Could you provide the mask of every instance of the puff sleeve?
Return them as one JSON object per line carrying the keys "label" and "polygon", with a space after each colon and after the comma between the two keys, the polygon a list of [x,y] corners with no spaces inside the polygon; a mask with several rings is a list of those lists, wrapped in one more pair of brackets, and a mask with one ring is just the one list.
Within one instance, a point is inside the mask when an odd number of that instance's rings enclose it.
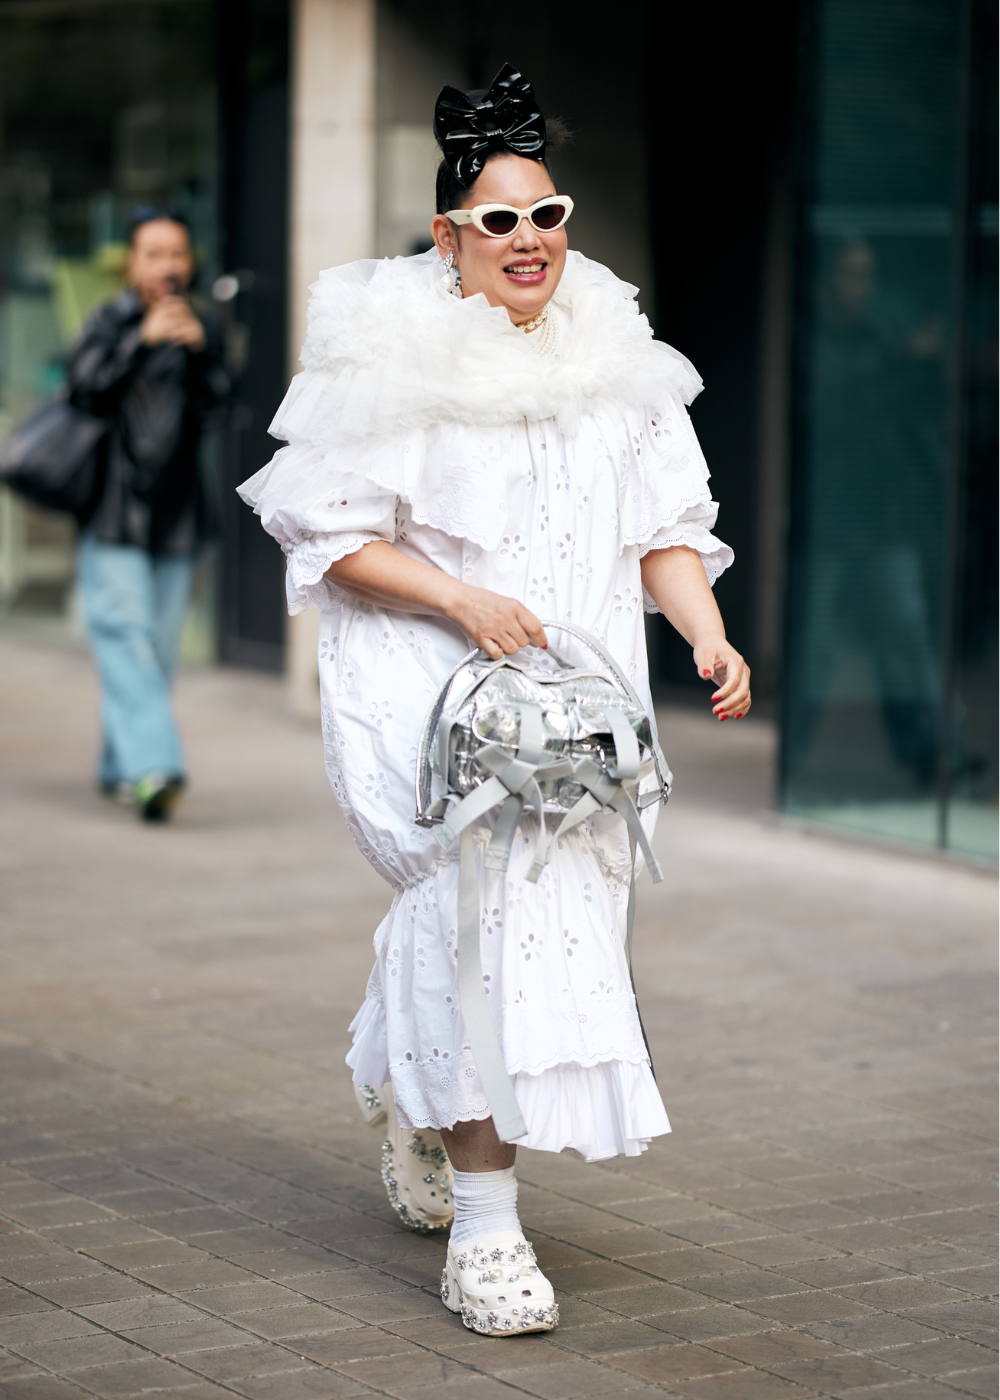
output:
{"label": "puff sleeve", "polygon": [[266,531],[277,540],[286,556],[286,597],[291,616],[314,606],[323,609],[342,603],[344,595],[324,574],[330,565],[376,540],[394,543],[398,500],[394,492],[381,487],[367,478],[347,472],[339,474],[338,488],[320,500],[267,488],[277,466],[285,469],[277,473],[276,485],[290,472],[307,474],[315,464],[309,459],[320,454],[303,443],[281,449],[270,464],[241,488],[241,496],[254,506]]}

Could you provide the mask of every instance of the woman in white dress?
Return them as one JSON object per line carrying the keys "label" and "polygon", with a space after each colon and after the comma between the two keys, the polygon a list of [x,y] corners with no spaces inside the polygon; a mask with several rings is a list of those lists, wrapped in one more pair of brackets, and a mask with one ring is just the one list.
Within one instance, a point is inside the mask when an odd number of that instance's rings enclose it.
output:
{"label": "woman in white dress", "polygon": [[393,906],[375,934],[376,959],[348,1061],[374,1110],[383,1084],[390,1082],[400,1129],[386,1146],[389,1194],[407,1224],[452,1226],[441,1296],[470,1326],[498,1336],[553,1327],[558,1309],[517,1222],[515,1147],[575,1152],[588,1161],[638,1153],[670,1126],[649,1065],[622,944],[631,859],[623,820],[598,813],[562,839],[537,884],[524,880],[532,849],[517,841],[506,873],[482,867],[490,820],[481,821],[478,846],[482,962],[494,1026],[527,1131],[515,1144],[499,1141],[465,1033],[456,977],[458,850],[444,851],[414,820],[414,775],[420,727],[441,681],[473,645],[496,657],[547,644],[543,621],[576,623],[602,640],[650,709],[643,613],[660,609],[691,645],[699,676],[717,681],[711,704],[720,721],[747,713],[749,668],[728,641],[710,586],[733,556],[711,533],[717,510],[686,407],[702,385],[687,360],[654,339],[630,286],[566,247],[570,199],[558,195],[545,160],[546,127],[528,82],[508,64],[487,92],[442,91],[434,121],[442,151],[433,251],[413,258],[358,263],[324,272],[313,288],[303,364],[270,431],[289,444],[241,491],[286,551],[289,611],[319,607],[323,729],[329,777],[360,850],[394,889]]}

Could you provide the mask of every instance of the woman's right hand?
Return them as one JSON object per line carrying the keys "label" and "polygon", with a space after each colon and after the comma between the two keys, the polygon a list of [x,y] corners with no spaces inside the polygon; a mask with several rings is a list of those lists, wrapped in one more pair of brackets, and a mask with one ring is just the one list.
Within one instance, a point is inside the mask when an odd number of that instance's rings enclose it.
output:
{"label": "woman's right hand", "polygon": [[487,653],[493,660],[515,653],[522,647],[529,645],[547,648],[547,641],[541,622],[531,611],[515,600],[478,587],[459,585],[455,598],[447,608],[446,616],[460,627],[466,635]]}

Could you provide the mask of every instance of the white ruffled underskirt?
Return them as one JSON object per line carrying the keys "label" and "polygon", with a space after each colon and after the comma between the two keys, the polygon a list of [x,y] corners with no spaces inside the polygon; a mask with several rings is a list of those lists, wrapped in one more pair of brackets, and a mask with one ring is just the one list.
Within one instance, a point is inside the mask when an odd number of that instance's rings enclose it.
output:
{"label": "white ruffled underskirt", "polygon": [[[515,1145],[535,1150],[575,1153],[588,1163],[621,1155],[637,1156],[646,1150],[652,1138],[672,1130],[648,1063],[613,1060],[587,1066],[571,1063],[558,1064],[537,1074],[518,1072],[513,1077],[515,1092],[528,1131]],[[384,1005],[368,997],[350,1026],[355,1042],[346,1059],[356,1083],[379,1087],[391,1079],[388,1062]],[[453,1123],[433,1121],[412,1122],[399,1100],[406,1100],[405,1085],[393,1085],[397,1115],[402,1127],[452,1128]],[[469,1109],[466,1118],[483,1120],[489,1116],[489,1109]]]}

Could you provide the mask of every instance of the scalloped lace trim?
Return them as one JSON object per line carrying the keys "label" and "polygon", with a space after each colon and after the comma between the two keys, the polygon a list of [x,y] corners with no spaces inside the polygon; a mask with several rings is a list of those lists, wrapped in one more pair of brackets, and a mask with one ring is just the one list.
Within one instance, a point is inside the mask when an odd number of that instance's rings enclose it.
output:
{"label": "scalloped lace trim", "polygon": [[296,615],[314,606],[323,611],[354,601],[353,597],[325,577],[326,570],[334,563],[359,550],[366,544],[383,538],[379,533],[371,531],[359,531],[348,533],[317,534],[283,545],[286,556],[286,596],[290,615]]}
{"label": "scalloped lace trim", "polygon": [[[640,544],[640,559],[650,552],[685,545],[700,554],[709,584],[713,587],[718,578],[733,562],[734,553],[731,547],[718,540],[708,528],[695,522],[679,522],[655,531],[648,540]],[[643,587],[643,601],[645,613],[659,613],[660,609],[648,591]]]}

